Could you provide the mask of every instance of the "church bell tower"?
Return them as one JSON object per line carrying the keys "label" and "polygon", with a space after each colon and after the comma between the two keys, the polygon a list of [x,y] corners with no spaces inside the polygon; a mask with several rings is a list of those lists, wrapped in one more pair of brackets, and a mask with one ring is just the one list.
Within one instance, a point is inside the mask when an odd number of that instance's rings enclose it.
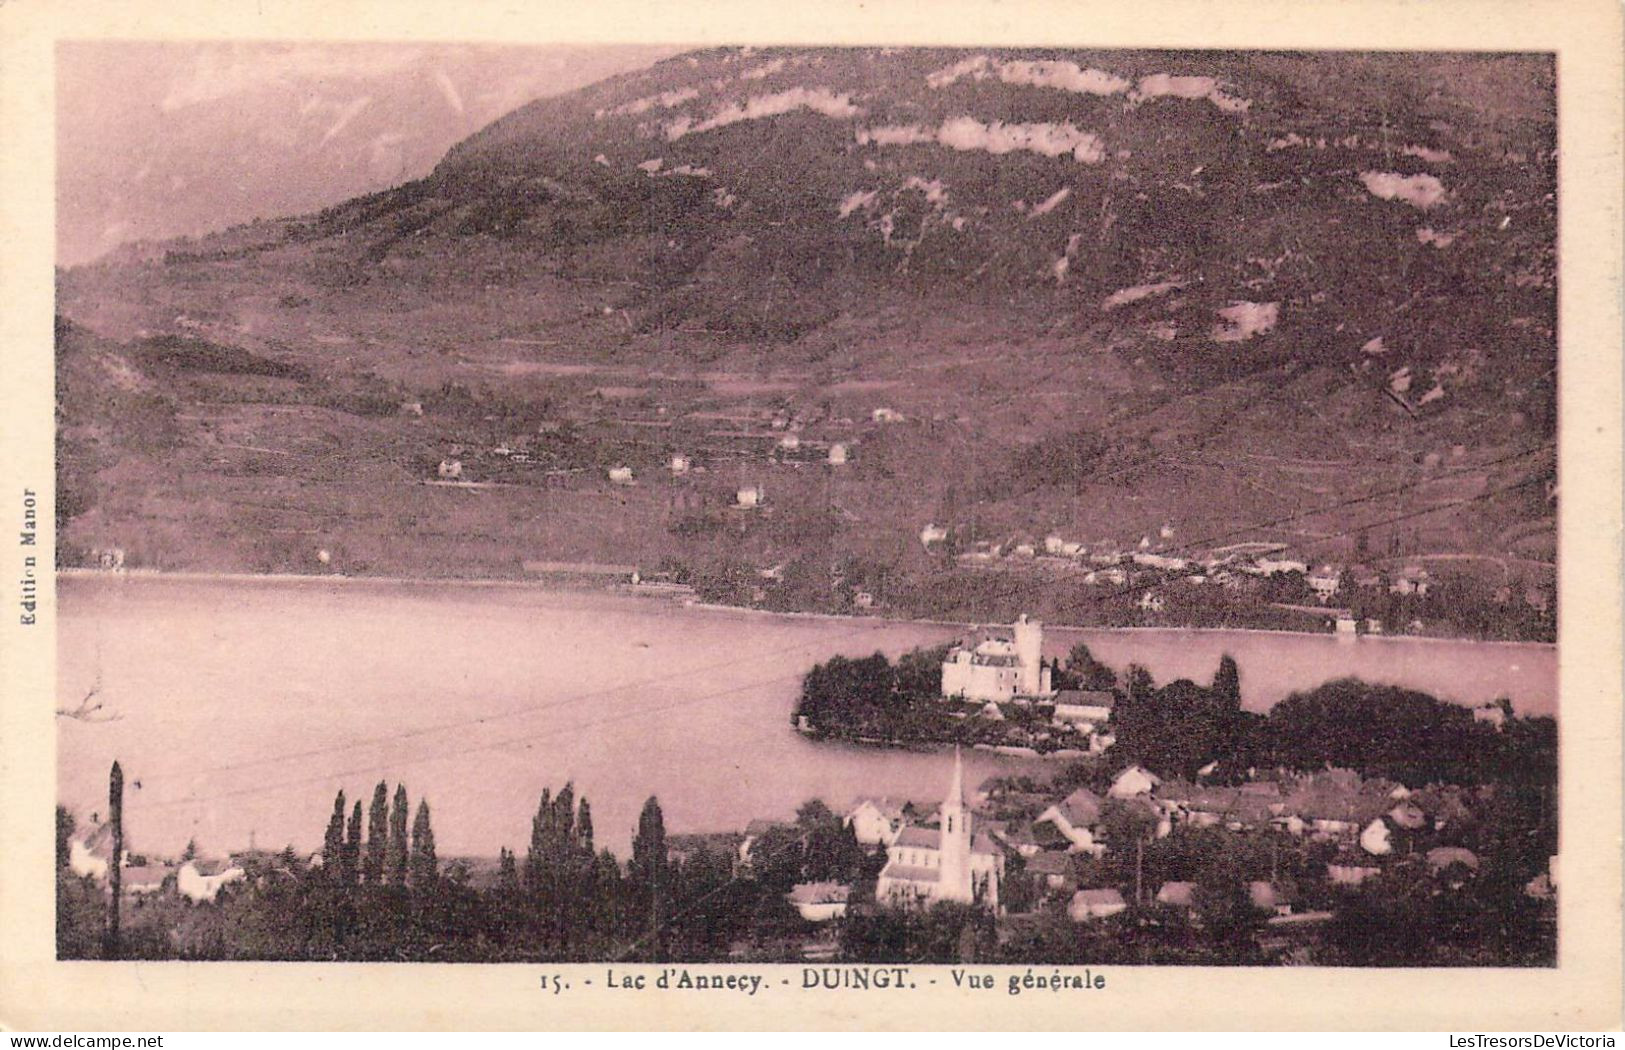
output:
{"label": "church bell tower", "polygon": [[971,868],[971,839],[970,818],[964,803],[962,761],[960,750],[956,745],[952,780],[941,811],[941,864],[939,880],[939,899],[971,903],[974,897]]}

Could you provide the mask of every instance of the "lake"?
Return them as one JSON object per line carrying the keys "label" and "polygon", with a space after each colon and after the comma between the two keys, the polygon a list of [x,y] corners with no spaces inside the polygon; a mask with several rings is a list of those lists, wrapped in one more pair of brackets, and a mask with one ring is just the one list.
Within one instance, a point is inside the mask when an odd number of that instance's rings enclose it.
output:
{"label": "lake", "polygon": [[[645,797],[658,795],[669,831],[738,830],[752,817],[787,817],[810,796],[841,807],[860,794],[939,800],[949,775],[947,756],[810,742],[791,730],[789,717],[802,673],[837,652],[857,656],[950,642],[963,630],[950,625],[867,619],[785,616],[675,605],[653,599],[550,591],[532,586],[350,580],[165,577],[134,575],[60,578],[58,707],[73,709],[94,689],[108,722],[58,718],[59,796],[82,819],[105,809],[107,767],[118,758],[126,774],[126,821],[132,849],[177,854],[191,836],[211,855],[248,845],[319,847],[337,789],[366,803],[379,778],[429,798],[439,853],[494,855],[503,844],[523,854],[540,791],[571,781],[591,802],[599,841],[624,855]],[[1466,704],[1509,695],[1521,713],[1556,713],[1555,646],[1390,638],[1350,640],[1284,633],[1168,630],[1050,630],[1045,652],[1059,656],[1083,638],[1101,660],[1117,668],[1138,661],[1161,683],[1183,676],[1207,682],[1225,651],[1237,658],[1245,706],[1262,711],[1289,693],[1345,674],[1411,687]],[[977,752],[965,757],[971,784],[995,773],[1046,765]]]}

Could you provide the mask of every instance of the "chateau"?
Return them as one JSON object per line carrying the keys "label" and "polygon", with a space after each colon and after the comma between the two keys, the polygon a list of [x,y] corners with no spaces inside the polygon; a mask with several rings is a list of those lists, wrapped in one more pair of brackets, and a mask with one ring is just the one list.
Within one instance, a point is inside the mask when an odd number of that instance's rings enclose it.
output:
{"label": "chateau", "polygon": [[971,819],[964,802],[962,760],[956,747],[952,778],[946,799],[941,808],[938,828],[905,825],[888,848],[888,862],[878,877],[876,900],[897,904],[914,902],[925,904],[946,901],[977,904],[997,911],[1004,855],[986,834],[972,834]]}
{"label": "chateau", "polygon": [[985,633],[978,643],[957,646],[950,650],[942,667],[942,693],[946,697],[978,701],[1007,701],[1019,697],[1046,697],[1052,694],[1051,667],[1042,659],[1043,625],[1022,614],[1011,627]]}

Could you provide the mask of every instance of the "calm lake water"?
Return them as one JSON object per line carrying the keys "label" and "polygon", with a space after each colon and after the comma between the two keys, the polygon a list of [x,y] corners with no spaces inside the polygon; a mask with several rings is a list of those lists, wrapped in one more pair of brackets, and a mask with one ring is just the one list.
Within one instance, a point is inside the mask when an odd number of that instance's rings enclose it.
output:
{"label": "calm lake water", "polygon": [[[192,835],[207,853],[243,847],[319,847],[337,789],[366,803],[377,780],[405,781],[413,801],[428,795],[440,854],[494,854],[503,844],[523,853],[540,790],[570,781],[591,801],[599,841],[624,854],[644,798],[656,794],[670,831],[735,830],[754,817],[789,817],[800,802],[817,795],[837,807],[864,793],[937,800],[948,778],[947,756],[811,743],[793,732],[788,721],[801,676],[812,663],[836,654],[897,653],[957,638],[955,627],[918,623],[777,616],[676,606],[653,600],[505,586],[379,582],[73,576],[60,579],[58,706],[74,709],[91,690],[117,720],[89,723],[59,717],[59,794],[82,818],[105,809],[107,769],[116,757],[125,769],[127,826],[133,849],[177,853]],[[1408,686],[1467,704],[1508,694],[1523,713],[1556,713],[1556,648],[1549,646],[1209,631],[1051,631],[1045,649],[1060,656],[1080,637],[1109,665],[1141,662],[1161,683],[1183,676],[1207,682],[1224,651],[1237,658],[1246,706],[1262,711],[1289,693],[1345,674]],[[975,753],[966,756],[970,779],[1045,764]]]}

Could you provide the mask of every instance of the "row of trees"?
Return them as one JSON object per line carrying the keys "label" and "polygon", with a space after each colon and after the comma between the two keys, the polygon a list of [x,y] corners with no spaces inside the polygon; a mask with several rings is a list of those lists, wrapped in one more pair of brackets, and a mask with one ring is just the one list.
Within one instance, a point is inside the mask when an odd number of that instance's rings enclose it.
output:
{"label": "row of trees", "polygon": [[432,886],[439,874],[428,800],[421,800],[408,837],[409,800],[405,784],[397,784],[392,807],[386,783],[381,781],[376,785],[368,814],[366,840],[362,839],[362,803],[356,800],[347,822],[345,792],[338,791],[324,838],[323,872],[333,886]]}

